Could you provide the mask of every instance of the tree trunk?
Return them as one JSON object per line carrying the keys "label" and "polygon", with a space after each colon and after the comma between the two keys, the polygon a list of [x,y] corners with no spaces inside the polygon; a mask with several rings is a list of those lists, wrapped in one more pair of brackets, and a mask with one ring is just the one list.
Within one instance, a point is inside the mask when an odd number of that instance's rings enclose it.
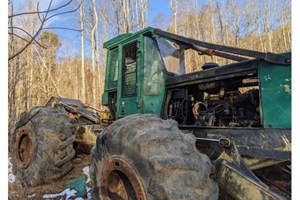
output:
{"label": "tree trunk", "polygon": [[177,34],[177,16],[178,4],[178,0],[169,0],[169,4],[170,8],[173,13],[174,30],[174,33]]}
{"label": "tree trunk", "polygon": [[123,7],[124,21],[124,31],[125,33],[129,33],[131,29],[130,22],[129,23],[130,19],[130,13],[129,0],[123,0],[122,7]]}
{"label": "tree trunk", "polygon": [[272,34],[270,28],[269,10],[267,3],[267,0],[264,5],[264,9],[265,21],[265,30],[267,34],[268,39],[268,43],[269,47],[268,51],[273,52],[272,39]]}
{"label": "tree trunk", "polygon": [[146,24],[145,20],[145,16],[146,10],[148,6],[148,0],[140,0],[140,8],[141,6],[140,12],[141,24],[143,29],[145,28]]}
{"label": "tree trunk", "polygon": [[85,65],[84,61],[85,57],[84,52],[84,19],[83,2],[83,0],[81,0],[80,13],[80,20],[81,38],[81,99],[85,104],[86,100],[85,82]]}
{"label": "tree trunk", "polygon": [[92,63],[93,83],[92,87],[93,99],[93,104],[94,108],[96,104],[96,79],[97,75],[96,64],[96,50],[97,52],[96,43],[96,37],[95,32],[98,26],[98,19],[96,5],[96,1],[94,0],[92,0],[92,6],[93,18],[92,20],[93,24],[91,32],[91,41]]}
{"label": "tree trunk", "polygon": [[[16,96],[16,70],[18,62],[17,63],[18,58],[18,57],[8,62],[8,76],[9,74],[8,81],[8,106],[9,110],[8,117],[9,118],[8,123],[8,129],[9,139],[13,139],[11,137],[13,132],[16,118],[16,106],[15,102]],[[11,35],[9,43],[9,49],[11,52],[13,56],[14,53],[14,45],[13,35]],[[13,2],[12,0],[11,5],[10,14],[13,15]],[[13,27],[13,18],[11,18],[10,21],[10,26]]]}

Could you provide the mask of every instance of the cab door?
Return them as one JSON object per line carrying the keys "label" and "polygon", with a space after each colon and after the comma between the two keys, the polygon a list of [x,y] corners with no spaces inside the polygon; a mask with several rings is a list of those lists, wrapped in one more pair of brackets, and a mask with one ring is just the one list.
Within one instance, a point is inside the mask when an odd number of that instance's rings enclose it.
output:
{"label": "cab door", "polygon": [[132,114],[141,112],[140,91],[140,86],[139,82],[140,77],[138,76],[140,68],[139,64],[141,63],[141,58],[140,54],[138,50],[140,44],[137,40],[129,42],[121,47],[121,56],[120,60],[121,68],[121,74],[119,82],[120,84],[118,88],[120,90],[118,93],[119,97],[118,106],[118,111],[119,117],[123,117]]}

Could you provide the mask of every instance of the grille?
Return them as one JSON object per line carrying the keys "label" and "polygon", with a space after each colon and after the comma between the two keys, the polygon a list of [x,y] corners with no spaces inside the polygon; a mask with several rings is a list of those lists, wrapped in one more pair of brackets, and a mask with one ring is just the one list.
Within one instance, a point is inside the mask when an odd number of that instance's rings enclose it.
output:
{"label": "grille", "polygon": [[137,65],[136,61],[137,49],[137,44],[138,43],[134,42],[123,47],[123,52],[122,71],[122,97],[127,97],[136,96],[136,79],[137,81],[136,72]]}

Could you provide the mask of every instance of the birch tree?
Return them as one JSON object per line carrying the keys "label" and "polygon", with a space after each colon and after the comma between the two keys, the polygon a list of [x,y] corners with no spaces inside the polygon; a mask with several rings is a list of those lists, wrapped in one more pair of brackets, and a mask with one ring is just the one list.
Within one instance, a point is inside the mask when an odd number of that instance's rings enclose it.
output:
{"label": "birch tree", "polygon": [[140,21],[142,29],[144,29],[146,25],[146,20],[145,22],[146,18],[145,20],[146,16],[145,15],[147,14],[148,4],[148,0],[139,0],[140,8],[140,17],[141,23]]}
{"label": "birch tree", "polygon": [[131,29],[130,14],[130,1],[128,0],[124,0],[122,1],[123,17],[124,21],[123,25],[124,27],[124,31],[125,33],[129,33]]}
{"label": "birch tree", "polygon": [[84,38],[84,4],[83,6],[84,0],[80,0],[80,7],[79,16],[80,30],[82,30],[80,34],[81,46],[81,87],[80,85],[81,91],[81,99],[84,103],[86,100],[86,93],[85,86],[86,88],[85,79],[85,55],[84,51],[85,47]]}
{"label": "birch tree", "polygon": [[93,99],[93,105],[95,108],[96,104],[96,77],[98,76],[97,72],[96,59],[96,53],[98,50],[96,47],[97,40],[96,39],[96,35],[95,33],[98,27],[98,15],[96,5],[96,0],[92,0],[92,5],[91,9],[93,14],[92,15],[92,22],[91,39],[91,44],[92,62],[92,71],[94,71],[93,78]]}
{"label": "birch tree", "polygon": [[169,6],[173,14],[174,31],[175,34],[177,34],[177,18],[178,4],[178,0],[169,0]]}

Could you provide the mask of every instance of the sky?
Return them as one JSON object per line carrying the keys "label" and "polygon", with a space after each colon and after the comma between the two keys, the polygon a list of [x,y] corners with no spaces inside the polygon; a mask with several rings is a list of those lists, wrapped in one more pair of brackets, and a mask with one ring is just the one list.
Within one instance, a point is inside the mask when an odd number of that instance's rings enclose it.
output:
{"label": "sky", "polygon": [[170,8],[169,9],[169,4],[167,0],[150,0],[149,3],[149,15],[148,13],[149,19],[149,25],[151,26],[155,26],[154,23],[154,19],[161,14],[165,14],[167,18],[170,18],[172,14]]}
{"label": "sky", "polygon": [[[81,46],[80,39],[80,33],[72,31],[55,29],[48,30],[58,35],[59,39],[62,44],[61,48],[60,48],[58,53],[60,58],[65,56],[63,55],[71,54],[72,56],[79,55]],[[155,27],[155,20],[159,22],[158,18],[163,15],[165,16],[164,22],[166,23],[172,15],[171,11],[169,7],[169,0],[149,0],[148,17],[148,26],[152,26]],[[46,27],[64,27],[76,29],[80,29],[78,21],[78,13],[70,13],[72,14],[61,15],[53,18],[47,22]],[[26,1],[14,0],[14,12],[17,13],[26,11]],[[35,6],[39,1],[39,10],[46,10],[49,4],[50,0],[34,0]],[[52,8],[62,5],[69,0],[53,0]],[[75,9],[78,4],[76,0],[74,0],[70,5],[61,11],[66,11],[70,10]],[[90,58],[90,48],[88,42],[86,44],[85,53],[86,57]]]}
{"label": "sky", "polygon": [[[169,0],[149,0],[147,22],[149,26],[161,28],[166,30],[167,25],[172,16],[172,13],[169,7]],[[80,33],[75,31],[56,29],[52,29],[50,30],[46,30],[57,34],[62,45],[58,51],[58,59],[66,56],[67,55],[71,55],[71,57],[80,56],[81,50],[80,52],[81,46]],[[78,20],[79,12],[71,13],[54,17],[49,21],[48,20],[45,27],[62,27],[76,29],[80,29]],[[26,2],[28,5],[28,0],[23,1],[21,0],[14,0],[14,12],[17,13],[26,11]],[[46,10],[49,4],[50,0],[33,0],[35,6],[39,2],[39,10]],[[75,9],[79,5],[78,0],[74,0],[70,5],[59,11],[67,11]],[[90,59],[91,55],[90,45],[88,40],[85,40],[85,57]],[[53,0],[52,4],[52,8],[62,5],[68,2],[70,0]],[[199,4],[203,5],[209,1],[207,0],[198,0]],[[109,34],[108,38],[110,39],[114,36],[110,35]],[[100,3],[106,0],[99,0]],[[101,32],[99,33],[100,37],[101,37]],[[241,1],[243,0],[236,0]],[[89,36],[85,37],[88,38]]]}

